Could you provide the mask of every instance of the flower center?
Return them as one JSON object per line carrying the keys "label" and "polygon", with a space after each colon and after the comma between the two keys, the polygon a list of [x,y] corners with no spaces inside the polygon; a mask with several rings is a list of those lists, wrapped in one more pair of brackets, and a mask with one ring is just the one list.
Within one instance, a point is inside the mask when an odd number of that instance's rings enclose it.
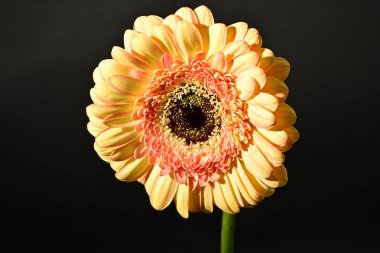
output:
{"label": "flower center", "polygon": [[221,123],[217,108],[218,101],[216,97],[205,90],[205,88],[199,84],[187,83],[180,86],[169,95],[170,96],[164,107],[164,116],[166,125],[176,137],[183,140],[188,144],[207,141],[217,130],[220,126]]}

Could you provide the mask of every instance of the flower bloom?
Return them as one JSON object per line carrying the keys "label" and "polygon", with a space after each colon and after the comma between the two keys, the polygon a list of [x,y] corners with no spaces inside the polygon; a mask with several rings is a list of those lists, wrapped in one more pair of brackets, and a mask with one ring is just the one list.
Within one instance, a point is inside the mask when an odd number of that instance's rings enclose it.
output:
{"label": "flower bloom", "polygon": [[96,137],[94,147],[101,158],[111,164],[117,179],[129,182],[138,181],[144,185],[153,207],[158,210],[165,209],[174,199],[178,212],[187,219],[189,212],[212,212],[215,205],[226,213],[237,213],[243,207],[253,206],[272,194],[275,188],[284,185],[287,181],[283,152],[288,150],[299,137],[297,130],[292,126],[297,118],[294,110],[285,103],[289,90],[283,82],[289,74],[290,66],[286,60],[275,56],[271,50],[262,47],[262,39],[257,30],[240,21],[228,26],[221,23],[215,23],[211,11],[204,5],[194,10],[184,7],[164,19],[157,16],[142,16],[136,19],[133,30],[126,30],[124,38],[125,48],[113,47],[112,58],[100,62],[93,75],[95,85],[90,92],[93,103],[87,107],[89,133]]}

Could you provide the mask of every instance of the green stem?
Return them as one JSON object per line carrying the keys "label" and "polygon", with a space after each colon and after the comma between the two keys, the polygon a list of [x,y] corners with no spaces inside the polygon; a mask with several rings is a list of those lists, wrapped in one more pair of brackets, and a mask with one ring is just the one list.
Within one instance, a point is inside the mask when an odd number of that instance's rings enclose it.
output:
{"label": "green stem", "polygon": [[223,212],[222,220],[221,239],[221,253],[233,253],[234,249],[234,241],[235,221],[235,215],[226,213]]}

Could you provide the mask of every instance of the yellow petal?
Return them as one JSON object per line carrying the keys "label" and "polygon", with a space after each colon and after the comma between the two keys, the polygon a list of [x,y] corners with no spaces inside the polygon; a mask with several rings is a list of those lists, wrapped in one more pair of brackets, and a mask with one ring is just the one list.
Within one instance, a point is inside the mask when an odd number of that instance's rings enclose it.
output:
{"label": "yellow petal", "polygon": [[240,40],[238,41],[233,41],[227,44],[222,50],[228,62],[232,59],[242,54],[249,52],[249,46],[246,41]]}
{"label": "yellow petal", "polygon": [[238,188],[237,184],[234,179],[231,172],[225,174],[225,178],[226,178],[231,188],[231,190],[237,202],[240,207],[244,207],[245,205],[242,197]]}
{"label": "yellow petal", "polygon": [[234,213],[238,213],[240,210],[239,205],[236,199],[229,183],[228,178],[224,177],[221,177],[218,181],[220,185],[224,199],[226,202],[228,206],[233,212]]}
{"label": "yellow petal", "polygon": [[214,19],[212,13],[209,8],[203,5],[201,5],[194,10],[197,16],[199,23],[200,24],[208,27],[214,24]]}
{"label": "yellow petal", "polygon": [[136,55],[149,64],[154,68],[160,68],[161,66],[161,58],[163,53],[161,49],[153,42],[153,40],[142,33],[137,33],[139,34],[135,34],[132,38],[131,45],[131,51]]}
{"label": "yellow petal", "polygon": [[152,190],[155,183],[160,175],[161,169],[158,164],[155,164],[152,169],[148,176],[147,177],[146,181],[144,185],[145,188],[147,193],[150,196],[152,194]]}
{"label": "yellow petal", "polygon": [[[254,142],[259,149],[269,162],[275,167],[277,167],[283,164],[285,158],[284,157],[283,153],[272,144],[255,131],[254,130],[253,136]],[[267,177],[266,175],[265,178]]]}
{"label": "yellow petal", "polygon": [[241,69],[237,74],[238,78],[252,77],[255,78],[255,79],[260,86],[260,88],[263,88],[266,82],[266,76],[264,70],[259,67],[254,67],[248,66],[245,68],[244,69],[244,65]]}
{"label": "yellow petal", "polygon": [[244,40],[250,45],[248,46],[257,45],[260,43],[260,38],[258,30],[254,28],[249,28],[246,34],[245,35]]}
{"label": "yellow petal", "polygon": [[136,69],[140,69],[149,73],[153,72],[152,71],[152,69],[150,65],[139,58],[119,47],[115,46],[112,50],[111,53],[112,57],[115,61],[132,69],[132,68]]}
{"label": "yellow petal", "polygon": [[239,96],[240,99],[244,101],[249,99],[253,94],[258,92],[260,88],[255,78],[253,77],[246,77],[242,78],[238,78],[236,81],[236,87],[240,93]]}
{"label": "yellow petal", "polygon": [[290,66],[289,62],[285,59],[280,57],[275,57],[272,65],[270,66],[266,72],[267,76],[271,76],[283,81],[288,77],[290,70]]}
{"label": "yellow petal", "polygon": [[151,15],[149,16],[147,16],[147,17],[144,24],[144,33],[149,36],[151,36],[153,30],[155,25],[160,24],[162,23],[162,19],[160,20],[161,19],[157,16]]}
{"label": "yellow petal", "polygon": [[256,203],[256,201],[251,197],[243,183],[239,176],[237,172],[237,168],[235,167],[231,169],[231,174],[229,175],[230,181],[234,181],[239,191],[246,202],[250,205],[255,205]]}
{"label": "yellow petal", "polygon": [[108,104],[106,103],[102,100],[98,98],[95,92],[95,88],[91,88],[90,90],[90,94],[91,100],[92,100],[94,104],[102,105],[103,104]]}
{"label": "yellow petal", "polygon": [[182,217],[184,218],[188,218],[189,214],[189,207],[188,209],[189,201],[189,188],[187,185],[183,184],[180,184],[179,183],[178,188],[175,198],[176,206],[177,210]]}
{"label": "yellow petal", "polygon": [[234,213],[227,204],[222,192],[220,184],[217,181],[213,183],[212,191],[213,193],[213,198],[216,206],[222,210],[222,211],[227,213],[232,214]]}
{"label": "yellow petal", "polygon": [[129,96],[121,93],[112,88],[110,85],[102,85],[96,84],[94,87],[94,93],[97,98],[107,104],[115,104],[130,103],[134,103],[134,101],[138,98],[134,96]]}
{"label": "yellow petal", "polygon": [[205,186],[201,188],[201,197],[202,211],[208,213],[212,213],[213,211],[213,204],[212,189],[210,185],[211,184],[206,184]]}
{"label": "yellow petal", "polygon": [[259,202],[263,200],[263,198],[260,194],[255,188],[249,178],[247,174],[250,174],[242,167],[243,161],[239,160],[237,160],[237,164],[236,171],[242,183],[247,191],[247,192],[254,201]]}
{"label": "yellow petal", "polygon": [[278,109],[279,105],[279,103],[278,99],[274,96],[270,94],[262,92],[261,92],[256,95],[256,96],[246,102],[249,104],[255,104],[265,108],[270,111],[274,112]]}
{"label": "yellow petal", "polygon": [[235,40],[243,40],[244,37],[247,31],[248,27],[247,23],[243,22],[237,22],[227,27],[227,43],[228,43]]}
{"label": "yellow petal", "polygon": [[261,60],[260,61],[259,66],[265,70],[270,67],[273,63],[274,59],[274,54],[270,49],[264,48],[260,48],[258,51]]}
{"label": "yellow petal", "polygon": [[231,65],[230,71],[229,72],[233,74],[238,75],[240,71],[241,71],[244,69],[257,66],[257,65],[259,61],[259,57],[257,53],[257,52],[250,51],[250,52],[245,53],[238,56],[231,60],[229,64]]}
{"label": "yellow petal", "polygon": [[297,142],[297,139],[298,141],[300,135],[299,134],[298,130],[292,126],[288,128],[287,128],[284,130],[287,134],[290,142],[293,143]]}
{"label": "yellow petal", "polygon": [[90,133],[91,135],[95,137],[106,128],[99,128],[89,122],[87,125],[87,129]]}
{"label": "yellow petal", "polygon": [[286,145],[288,141],[288,134],[283,130],[270,130],[259,128],[256,130],[268,140],[272,143],[280,147],[282,147]]}
{"label": "yellow petal", "polygon": [[209,48],[209,43],[210,39],[209,32],[209,27],[214,24],[214,20],[213,16],[211,12],[206,6],[203,5],[198,7],[194,10],[197,16],[199,23],[199,30],[202,38],[203,44],[203,51],[207,53]]}
{"label": "yellow petal", "polygon": [[226,59],[224,55],[221,51],[214,53],[211,59],[210,64],[213,69],[217,70],[222,73],[226,73],[225,72],[227,68],[227,63]]}
{"label": "yellow petal", "polygon": [[119,147],[112,152],[109,158],[110,160],[115,161],[121,161],[125,160],[130,157],[133,156],[134,151],[137,147],[141,143],[139,139],[140,139],[140,135],[138,135],[138,136],[125,144],[123,146]]}
{"label": "yellow petal", "polygon": [[200,187],[196,187],[194,190],[190,190],[189,195],[189,205],[188,207],[190,212],[197,213],[201,211],[201,196]]}
{"label": "yellow petal", "polygon": [[268,178],[271,174],[273,170],[273,166],[269,163],[265,157],[257,147],[257,145],[253,144],[255,145],[249,145],[248,149],[242,151],[242,157],[244,161],[244,163],[247,169],[251,174],[256,175],[260,178]]}
{"label": "yellow petal", "polygon": [[178,59],[179,58],[179,54],[176,46],[174,40],[173,36],[168,27],[164,25],[155,25],[153,30],[152,33],[152,39],[161,47],[162,51],[169,53],[174,59]]}
{"label": "yellow petal", "polygon": [[181,20],[183,20],[182,18],[176,15],[171,15],[167,16],[163,21],[163,24],[167,26],[171,31],[173,33],[174,33],[178,24]]}
{"label": "yellow petal", "polygon": [[187,21],[195,25],[196,26],[198,25],[198,21],[197,16],[193,10],[191,8],[187,7],[183,7],[179,9],[175,12],[175,15],[180,16],[182,19]]}
{"label": "yellow petal", "polygon": [[178,24],[174,34],[175,40],[178,47],[182,53],[183,54],[183,58],[186,62],[190,58],[194,56],[196,52],[202,51],[202,39],[200,34],[197,28],[191,23],[184,20],[183,20],[178,23]]}
{"label": "yellow petal", "polygon": [[296,121],[297,117],[295,111],[287,104],[285,103],[281,103],[279,107],[275,114],[276,119],[276,123],[275,128],[278,129],[284,129],[289,127],[293,125]]}
{"label": "yellow petal", "polygon": [[255,104],[252,104],[248,106],[248,113],[250,120],[255,126],[260,127],[265,129],[269,129],[273,127],[274,126],[276,122],[276,118],[274,114],[270,111],[259,105]]}
{"label": "yellow petal", "polygon": [[288,95],[288,90],[287,86],[283,82],[276,78],[272,77],[267,77],[267,80],[263,88],[262,87],[262,92],[268,93],[271,94],[279,99],[279,102],[285,102],[286,99]]}
{"label": "yellow petal", "polygon": [[151,192],[150,199],[151,205],[157,210],[162,210],[164,209],[170,204],[174,197],[177,190],[178,184],[173,178],[171,174],[168,174],[164,176],[159,176],[154,184],[153,188]]}
{"label": "yellow petal", "polygon": [[144,158],[137,159],[132,156],[127,160],[125,162],[124,166],[123,166],[116,172],[115,177],[119,180],[130,182],[137,181],[135,180],[141,176],[141,175],[145,173],[149,166],[153,166],[148,163],[148,157],[146,156],[142,157]]}
{"label": "yellow petal", "polygon": [[130,112],[126,112],[124,113],[118,113],[107,116],[103,121],[105,125],[114,128],[123,128],[134,127],[141,121],[135,120],[132,117],[132,113]]}
{"label": "yellow petal", "polygon": [[134,30],[138,32],[142,32],[143,34],[144,30],[144,25],[146,18],[146,16],[140,16],[134,21],[133,30]]}
{"label": "yellow petal", "polygon": [[100,73],[103,79],[104,80],[108,80],[111,76],[116,75],[128,75],[130,70],[130,67],[118,63],[114,61],[110,62],[108,62],[103,64],[99,67],[100,69]]}
{"label": "yellow petal", "polygon": [[148,84],[144,83],[137,79],[127,76],[118,75],[114,75],[109,78],[109,81],[112,87],[118,91],[127,95],[137,96],[141,96],[145,93],[147,85]]}
{"label": "yellow petal", "polygon": [[225,25],[221,23],[217,23],[209,27],[209,47],[208,51],[207,58],[210,58],[214,53],[219,51],[223,49],[225,46],[226,40],[227,30]]}
{"label": "yellow petal", "polygon": [[246,163],[241,161],[241,165],[244,170],[246,171],[246,175],[254,188],[261,196],[266,197],[270,196],[274,193],[274,189],[264,184],[259,180],[258,180],[256,176],[250,173],[247,169]]}
{"label": "yellow petal", "polygon": [[127,29],[124,34],[124,46],[126,51],[131,52],[131,42],[132,38],[136,33],[137,35],[137,32],[133,30]]}
{"label": "yellow petal", "polygon": [[121,104],[117,105],[93,105],[91,106],[91,110],[94,116],[98,118],[103,119],[110,115],[120,113],[127,112],[131,112],[136,109],[136,105],[132,104]]}
{"label": "yellow petal", "polygon": [[285,165],[282,165],[278,167],[275,167],[270,178],[266,179],[260,179],[263,183],[270,187],[271,187],[275,188],[284,186],[287,182],[288,181],[288,177],[286,169],[284,166]]}
{"label": "yellow petal", "polygon": [[99,147],[117,147],[125,144],[137,137],[141,135],[134,130],[130,131],[125,131],[125,129],[119,128],[108,128],[101,133],[96,137],[95,142]]}

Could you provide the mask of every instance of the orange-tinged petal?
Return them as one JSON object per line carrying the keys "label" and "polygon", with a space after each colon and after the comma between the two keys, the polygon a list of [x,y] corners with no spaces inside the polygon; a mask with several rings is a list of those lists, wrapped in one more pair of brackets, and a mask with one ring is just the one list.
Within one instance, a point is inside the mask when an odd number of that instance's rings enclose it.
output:
{"label": "orange-tinged petal", "polygon": [[256,104],[252,104],[248,106],[248,113],[250,120],[255,126],[267,129],[273,128],[276,122],[276,118],[274,114],[272,112],[261,106]]}
{"label": "orange-tinged petal", "polygon": [[275,57],[272,64],[266,71],[267,76],[271,76],[283,81],[288,77],[290,70],[290,66],[289,62],[285,59],[280,57]]}
{"label": "orange-tinged petal", "polygon": [[184,184],[179,184],[175,198],[176,206],[177,210],[183,218],[188,218],[189,214],[189,207],[188,209],[189,203],[189,196],[190,192],[189,190],[189,186]]}
{"label": "orange-tinged petal", "polygon": [[196,13],[190,8],[188,7],[183,7],[181,8],[175,12],[175,15],[180,16],[182,19],[187,21],[195,25],[196,26],[198,26],[198,21]]}
{"label": "orange-tinged petal", "polygon": [[183,20],[178,23],[178,24],[174,34],[175,40],[178,47],[182,53],[183,54],[183,58],[186,62],[187,61],[197,53],[197,52],[202,51],[202,39],[200,34],[197,28],[191,23],[187,21]]}
{"label": "orange-tinged petal", "polygon": [[222,73],[226,73],[225,72],[227,68],[227,63],[226,59],[224,55],[221,51],[214,53],[211,59],[210,64],[213,69],[217,70]]}
{"label": "orange-tinged petal", "polygon": [[227,27],[227,43],[235,40],[243,40],[244,37],[248,29],[248,27],[247,23],[243,22],[237,22]]}
{"label": "orange-tinged petal", "polygon": [[227,31],[225,24],[217,23],[209,27],[209,46],[208,51],[207,58],[210,58],[214,53],[219,51],[223,49],[225,47]]}
{"label": "orange-tinged petal", "polygon": [[173,199],[177,190],[178,184],[173,178],[171,174],[168,174],[164,176],[159,176],[153,186],[153,188],[151,192],[150,199],[151,205],[157,210],[162,210],[166,208],[171,202]]}
{"label": "orange-tinged petal", "polygon": [[262,87],[262,92],[268,93],[271,94],[279,99],[279,102],[285,102],[289,92],[287,86],[280,80],[276,78],[272,77],[267,77],[266,82],[263,88]]}
{"label": "orange-tinged petal", "polygon": [[300,136],[300,135],[297,129],[292,126],[288,128],[287,128],[284,130],[287,134],[290,142],[293,143],[297,142]]}
{"label": "orange-tinged petal", "polygon": [[132,38],[131,45],[131,49],[132,53],[136,55],[149,64],[153,67],[156,68],[160,68],[161,66],[161,58],[163,53],[161,49],[153,42],[153,40],[142,33],[136,33]]}

